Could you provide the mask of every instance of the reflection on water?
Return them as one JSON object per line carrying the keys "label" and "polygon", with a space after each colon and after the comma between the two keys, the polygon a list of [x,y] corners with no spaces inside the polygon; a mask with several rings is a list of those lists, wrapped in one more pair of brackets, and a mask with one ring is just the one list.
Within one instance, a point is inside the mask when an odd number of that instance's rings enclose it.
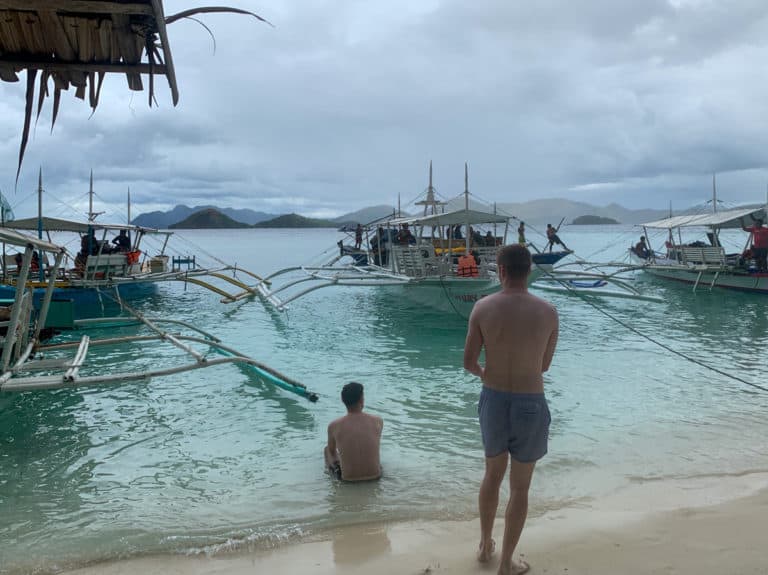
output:
{"label": "reflection on water", "polygon": [[[257,302],[225,307],[213,295],[171,284],[136,305],[142,313],[190,321],[320,393],[316,405],[262,383],[246,369],[225,366],[124,386],[0,396],[0,572],[65,565],[92,559],[161,551],[206,552],[270,545],[300,533],[344,524],[407,518],[460,518],[474,516],[483,462],[476,412],[480,382],[461,369],[466,322],[457,316],[418,308],[383,290],[358,288],[320,290],[294,302],[284,315],[267,310]],[[598,496],[637,479],[764,468],[768,451],[765,440],[768,395],[662,350],[573,297],[546,293],[561,313],[561,338],[553,366],[544,379],[553,419],[549,454],[538,467],[531,513]],[[684,286],[661,284],[638,275],[636,281],[664,298],[664,304],[618,300],[603,303],[605,309],[647,335],[720,370],[760,383],[767,381],[761,350],[768,344],[767,299],[752,295],[702,291],[696,295]],[[343,384],[353,379],[365,384],[367,409],[383,416],[382,480],[354,486],[328,480],[321,455],[328,423],[345,411],[338,395]],[[331,231],[296,233],[296,237],[252,231],[265,244],[258,257],[278,257],[286,241],[295,241],[296,258],[336,239]],[[167,347],[94,348],[106,370],[117,370],[123,361],[148,366],[167,360]],[[242,264],[259,272],[277,268],[279,262],[248,261],[257,251],[228,232],[221,237],[201,234],[200,244],[221,242],[242,247]],[[588,249],[606,242],[603,232],[569,232],[568,245]],[[356,550],[343,535],[333,546],[338,564],[356,561]],[[371,532],[382,554],[390,549],[386,532]]]}

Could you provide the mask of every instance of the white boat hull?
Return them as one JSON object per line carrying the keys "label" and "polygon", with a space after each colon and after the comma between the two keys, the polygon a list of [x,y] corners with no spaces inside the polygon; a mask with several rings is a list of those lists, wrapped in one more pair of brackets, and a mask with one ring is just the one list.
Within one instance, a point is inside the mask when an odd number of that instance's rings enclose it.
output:
{"label": "white boat hull", "polygon": [[[681,265],[667,265],[650,263],[646,265],[641,269],[655,277],[673,281],[695,285],[697,290],[704,289],[719,288],[749,292],[768,294],[768,274],[755,274],[737,270],[703,270],[692,267],[687,268]],[[635,257],[635,263],[645,264],[645,261]]]}

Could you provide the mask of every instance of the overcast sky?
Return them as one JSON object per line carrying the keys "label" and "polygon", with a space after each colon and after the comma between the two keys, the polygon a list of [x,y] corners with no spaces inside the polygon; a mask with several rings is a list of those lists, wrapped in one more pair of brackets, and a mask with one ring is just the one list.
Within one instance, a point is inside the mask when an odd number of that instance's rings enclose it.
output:
{"label": "overcast sky", "polygon": [[[263,1],[229,0],[228,5],[251,9],[274,23],[274,28],[242,15],[201,15],[216,37],[216,53],[208,33],[194,21],[178,21],[168,28],[182,99],[174,109],[166,83],[158,81],[158,108],[148,108],[146,92],[129,93],[124,76],[108,76],[96,115],[70,92],[63,94],[60,115],[51,135],[49,100],[29,145],[16,192],[14,182],[24,109],[24,82],[0,85],[0,188],[20,216],[36,211],[37,170],[42,165],[47,210],[68,215],[86,212],[88,172],[93,168],[98,208],[124,218],[126,190],[130,187],[134,214],[181,204],[205,204],[317,216],[339,215],[369,205],[411,200],[426,188],[428,161],[434,160],[435,185],[442,196],[453,197],[463,190],[463,162],[470,163],[470,190],[480,198],[503,203],[558,196],[602,205],[614,202],[630,207],[681,208],[707,200],[711,193],[711,173],[718,172],[718,197],[732,203],[765,202],[768,181],[768,4],[763,0],[580,0],[472,0],[335,0]],[[219,2],[165,0],[166,15],[188,7]]]}

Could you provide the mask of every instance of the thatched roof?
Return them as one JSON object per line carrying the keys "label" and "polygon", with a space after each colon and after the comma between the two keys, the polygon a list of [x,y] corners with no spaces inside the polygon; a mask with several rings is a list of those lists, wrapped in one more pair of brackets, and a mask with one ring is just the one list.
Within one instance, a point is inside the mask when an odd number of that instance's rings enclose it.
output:
{"label": "thatched roof", "polygon": [[263,21],[261,17],[247,11],[224,7],[193,8],[168,17],[164,16],[162,0],[0,0],[0,79],[9,82],[19,82],[18,72],[26,69],[26,112],[19,158],[20,168],[29,133],[32,112],[36,102],[38,117],[46,97],[53,96],[52,126],[58,113],[61,91],[74,87],[76,97],[87,101],[94,111],[98,105],[101,88],[105,73],[124,73],[130,90],[141,91],[145,86],[141,75],[148,76],[148,99],[151,107],[154,96],[154,80],[157,75],[165,76],[169,84],[174,105],[178,103],[179,93],[165,24],[203,12],[231,12],[249,14]]}

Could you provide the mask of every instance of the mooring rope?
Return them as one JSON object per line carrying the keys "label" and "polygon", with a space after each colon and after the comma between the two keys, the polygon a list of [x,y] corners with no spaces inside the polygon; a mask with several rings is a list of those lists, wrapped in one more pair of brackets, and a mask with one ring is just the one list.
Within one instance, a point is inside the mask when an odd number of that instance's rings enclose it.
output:
{"label": "mooring rope", "polygon": [[542,270],[554,280],[564,286],[567,290],[576,295],[584,302],[599,312],[626,329],[681,358],[687,361],[753,388],[766,392],[768,392],[768,388],[746,380],[736,375],[724,371],[710,365],[700,360],[683,353],[660,341],[644,333],[638,329],[613,315],[591,301],[586,294],[582,294],[579,290],[575,290],[564,281],[557,278],[552,273],[547,270]]}

